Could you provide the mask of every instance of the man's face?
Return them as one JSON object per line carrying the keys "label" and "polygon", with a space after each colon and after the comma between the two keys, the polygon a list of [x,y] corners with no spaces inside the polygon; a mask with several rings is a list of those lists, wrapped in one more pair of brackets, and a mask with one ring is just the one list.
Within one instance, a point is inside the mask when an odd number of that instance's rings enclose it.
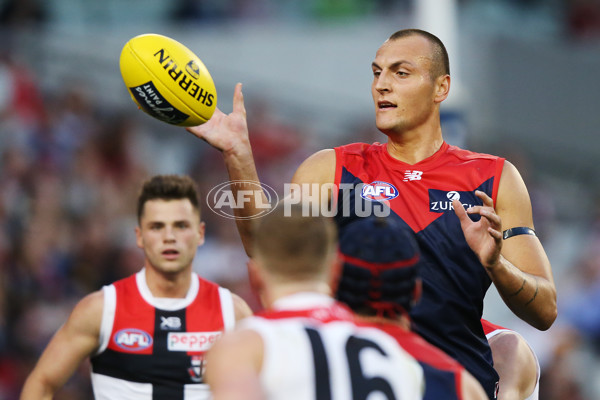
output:
{"label": "man's face", "polygon": [[373,72],[372,93],[375,106],[377,128],[385,134],[402,133],[415,129],[422,125],[435,115],[436,108],[435,95],[435,82],[431,75],[430,70],[432,63],[432,46],[428,40],[420,36],[416,35],[385,42],[379,49],[372,65]]}
{"label": "man's face", "polygon": [[162,273],[171,274],[177,273],[190,267],[198,246],[202,245],[204,241],[204,223],[200,221],[198,211],[194,209],[188,198],[179,200],[150,200],[145,203],[139,226],[136,229],[137,244],[144,252],[146,259],[146,268],[153,268]]}

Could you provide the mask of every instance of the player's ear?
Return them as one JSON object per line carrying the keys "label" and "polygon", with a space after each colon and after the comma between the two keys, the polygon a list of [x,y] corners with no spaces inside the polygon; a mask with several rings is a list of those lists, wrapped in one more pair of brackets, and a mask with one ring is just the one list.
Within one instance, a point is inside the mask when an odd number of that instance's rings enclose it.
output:
{"label": "player's ear", "polygon": [[339,283],[342,271],[343,264],[343,260],[339,251],[336,251],[332,257],[331,266],[329,273],[329,286],[331,287],[332,295],[335,297]]}
{"label": "player's ear", "polygon": [[434,100],[436,103],[440,103],[444,101],[448,97],[450,88],[450,76],[446,74],[440,76],[435,79],[435,95]]}
{"label": "player's ear", "polygon": [[205,232],[206,226],[204,222],[200,221],[198,228],[198,232],[199,236],[198,245],[199,246],[203,245],[205,241]]}
{"label": "player's ear", "polygon": [[140,227],[139,228],[139,224],[135,229],[136,240],[136,244],[139,248],[143,249],[143,240]]}

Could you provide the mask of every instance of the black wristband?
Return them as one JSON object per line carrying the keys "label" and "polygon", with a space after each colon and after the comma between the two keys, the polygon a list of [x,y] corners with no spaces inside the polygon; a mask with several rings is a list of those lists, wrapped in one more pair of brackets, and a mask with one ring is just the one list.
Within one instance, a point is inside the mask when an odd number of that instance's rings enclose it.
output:
{"label": "black wristband", "polygon": [[503,231],[503,239],[505,240],[511,237],[519,235],[523,235],[525,234],[530,235],[537,236],[535,231],[532,229],[528,227],[514,227]]}

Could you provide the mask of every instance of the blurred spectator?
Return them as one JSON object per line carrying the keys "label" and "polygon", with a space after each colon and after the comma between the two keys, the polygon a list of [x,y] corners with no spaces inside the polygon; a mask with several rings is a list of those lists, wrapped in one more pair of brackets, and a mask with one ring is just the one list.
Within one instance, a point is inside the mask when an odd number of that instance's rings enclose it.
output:
{"label": "blurred spectator", "polygon": [[218,1],[218,2],[207,0],[178,0],[176,3],[172,12],[172,19],[179,22],[192,22],[215,23],[224,21],[232,17],[234,13],[233,0],[228,0]]}
{"label": "blurred spectator", "polygon": [[311,5],[313,15],[319,19],[337,19],[357,17],[362,16],[372,11],[372,3],[361,0],[312,0]]}
{"label": "blurred spectator", "polygon": [[581,40],[600,39],[600,2],[597,0],[567,0],[567,21],[568,33],[575,39]]}
{"label": "blurred spectator", "polygon": [[312,151],[309,140],[310,136],[307,132],[302,132],[296,127],[278,118],[266,99],[255,98],[248,106],[248,126],[251,133],[250,139],[257,169],[261,175],[261,181],[270,186],[279,194],[283,194],[283,186],[290,181],[296,168]]}
{"label": "blurred spectator", "polygon": [[30,24],[40,24],[47,21],[47,13],[43,1],[35,0],[8,0],[3,2],[3,4],[0,8],[0,25],[4,26],[8,26],[16,28],[21,28]]}

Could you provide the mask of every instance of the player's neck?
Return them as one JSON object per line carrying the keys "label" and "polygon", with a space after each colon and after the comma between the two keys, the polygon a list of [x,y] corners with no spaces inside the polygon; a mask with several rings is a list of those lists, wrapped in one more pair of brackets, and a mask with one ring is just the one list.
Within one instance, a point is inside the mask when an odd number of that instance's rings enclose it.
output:
{"label": "player's neck", "polygon": [[397,318],[393,319],[380,316],[367,316],[358,314],[358,317],[363,321],[368,323],[379,324],[392,324],[400,327],[408,331],[412,330],[411,329],[411,323],[409,317],[404,315],[399,315]]}
{"label": "player's neck", "polygon": [[391,157],[411,165],[429,158],[439,150],[443,144],[443,140],[440,130],[439,134],[425,136],[404,134],[388,135],[387,150]]}
{"label": "player's neck", "polygon": [[174,274],[166,274],[151,268],[145,267],[146,283],[153,297],[162,298],[185,298],[189,290],[191,283],[191,268]]}
{"label": "player's neck", "polygon": [[283,284],[273,285],[265,294],[263,302],[267,308],[271,307],[277,300],[294,294],[306,292],[311,293],[316,293],[330,296],[332,295],[330,286],[323,282],[292,282]]}

